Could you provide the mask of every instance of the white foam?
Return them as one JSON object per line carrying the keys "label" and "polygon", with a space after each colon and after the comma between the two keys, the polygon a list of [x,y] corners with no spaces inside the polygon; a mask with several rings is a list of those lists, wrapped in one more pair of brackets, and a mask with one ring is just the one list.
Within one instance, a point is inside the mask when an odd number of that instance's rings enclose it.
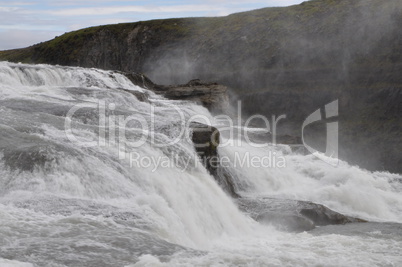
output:
{"label": "white foam", "polygon": [[[338,166],[334,167],[324,162],[312,155],[303,155],[291,153],[282,146],[270,146],[266,148],[256,148],[242,141],[242,147],[232,147],[220,148],[221,155],[229,157],[232,162],[240,163],[235,157],[242,159],[246,156],[261,158],[271,155],[272,166],[264,168],[256,168],[250,165],[240,166],[242,165],[233,166],[239,186],[247,188],[242,193],[250,195],[270,196],[302,200],[307,200],[326,205],[340,212],[364,218],[369,220],[402,222],[402,196],[400,192],[402,176],[398,174],[391,174],[387,172],[370,172],[348,164],[341,160]],[[286,162],[285,167],[273,164],[282,160]]]}
{"label": "white foam", "polygon": [[[44,242],[50,235],[57,246],[51,247],[42,244],[47,251],[38,258],[45,257],[47,252],[60,252],[67,246],[91,247],[95,250],[118,244],[115,240],[121,240],[137,231],[168,242],[207,251],[199,254],[176,253],[165,262],[152,255],[143,255],[134,266],[178,266],[201,265],[207,266],[260,265],[278,266],[291,265],[310,266],[316,264],[325,266],[338,265],[390,265],[400,263],[401,244],[394,240],[368,239],[362,236],[294,234],[281,233],[269,227],[260,225],[239,211],[230,197],[226,195],[214,179],[199,162],[191,141],[183,138],[171,147],[158,147],[147,140],[141,147],[135,147],[130,140],[114,139],[126,125],[126,136],[133,139],[150,132],[160,144],[168,142],[181,133],[181,115],[187,120],[193,115],[202,115],[214,122],[210,113],[203,107],[185,102],[168,100],[149,92],[150,102],[142,102],[125,90],[142,91],[121,74],[102,70],[42,65],[29,65],[0,62],[0,100],[9,105],[1,106],[2,115],[0,122],[2,131],[0,145],[8,150],[1,151],[0,158],[17,147],[23,149],[32,147],[52,159],[31,171],[13,170],[4,160],[0,160],[0,204],[2,248],[11,253],[17,248],[25,252],[29,245]],[[373,220],[402,222],[401,176],[384,172],[369,172],[341,161],[338,167],[333,167],[311,155],[294,154],[287,145],[257,148],[243,142],[242,146],[228,146],[219,148],[220,155],[236,162],[236,156],[264,157],[271,153],[271,167],[259,168],[247,164],[228,168],[242,194],[308,200],[324,204],[343,213]],[[95,109],[84,113],[83,118],[78,115],[70,119],[76,139],[88,141],[95,140],[99,145],[86,147],[72,141],[66,134],[62,107],[70,108],[83,103],[96,105],[100,102],[113,104],[117,115],[140,117],[149,125],[154,122],[154,129],[140,129],[134,124],[116,121],[115,132],[105,126],[99,127]],[[167,166],[136,166],[129,157],[133,151],[143,158],[156,159],[167,158],[169,163],[173,163],[177,154],[180,162]],[[31,112],[22,110],[12,105],[23,100],[37,108],[49,103],[57,107]],[[277,166],[278,159],[285,159],[285,167]],[[113,212],[117,212],[125,219],[115,219]],[[17,263],[1,259],[0,264]],[[17,243],[9,242],[14,237],[19,238]],[[121,247],[113,249],[116,254]],[[102,128],[106,134],[100,136]],[[183,168],[187,162],[191,167]]]}
{"label": "white foam", "polygon": [[5,267],[33,267],[34,265],[30,263],[21,262],[17,261],[4,259],[0,258],[0,266]]}

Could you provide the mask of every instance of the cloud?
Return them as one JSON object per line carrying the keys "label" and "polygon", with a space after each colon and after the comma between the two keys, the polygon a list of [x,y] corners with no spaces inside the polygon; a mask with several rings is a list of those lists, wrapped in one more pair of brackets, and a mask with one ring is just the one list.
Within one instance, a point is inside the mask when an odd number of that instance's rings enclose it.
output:
{"label": "cloud", "polygon": [[[196,1],[198,2],[202,2],[203,4],[208,3],[215,5],[237,6],[241,5],[244,6],[258,6],[262,7],[283,6],[287,6],[296,4],[300,4],[303,0],[203,0],[201,1]],[[304,1],[308,1],[309,0],[304,0]]]}
{"label": "cloud", "polygon": [[129,2],[143,2],[145,1],[137,0],[120,0],[116,1],[104,0],[87,0],[84,2],[81,0],[74,0],[54,1],[50,0],[44,1],[42,0],[42,2],[46,2],[47,5],[52,6],[78,6],[82,5],[86,6],[96,4],[94,5],[98,6],[101,4],[106,4],[111,3],[115,4]]}
{"label": "cloud", "polygon": [[[132,12],[137,13],[170,13],[193,12],[196,10],[197,12],[210,11],[211,7],[207,5],[180,5],[178,6],[118,6],[108,7],[86,8],[81,8],[65,9],[46,11],[47,15],[48,14],[59,16],[73,16],[96,15],[112,15],[122,13]],[[220,10],[223,8],[218,8],[216,9]]]}
{"label": "cloud", "polygon": [[228,10],[238,10],[237,6],[242,5],[243,7],[242,11],[269,6],[285,6],[300,3],[302,0],[288,0],[252,1],[236,0],[238,1],[221,0],[215,1],[208,0],[201,3],[189,5],[158,5],[154,4],[138,5],[123,5],[88,7],[79,7],[66,9],[50,10],[45,12],[48,14],[58,16],[66,16],[111,15],[130,12],[137,13],[181,13],[194,12],[201,13],[205,12],[219,14]]}
{"label": "cloud", "polygon": [[18,2],[10,1],[12,2],[8,1],[0,1],[0,5],[5,6],[25,6],[34,5],[33,3],[29,2]]}
{"label": "cloud", "polygon": [[39,31],[21,30],[17,30],[13,29],[13,30],[0,31],[0,50],[5,50],[10,49],[21,48],[29,46],[43,41],[52,39],[56,36],[61,34],[63,32],[53,31]]}
{"label": "cloud", "polygon": [[14,7],[0,7],[0,12],[14,12],[18,10],[18,8]]}

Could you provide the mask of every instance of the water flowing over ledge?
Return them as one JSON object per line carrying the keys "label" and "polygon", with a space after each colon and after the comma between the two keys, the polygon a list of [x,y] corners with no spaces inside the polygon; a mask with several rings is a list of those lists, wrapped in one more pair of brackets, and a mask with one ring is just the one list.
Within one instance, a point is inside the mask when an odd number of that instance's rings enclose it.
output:
{"label": "water flowing over ledge", "polygon": [[[257,148],[247,143],[218,147],[219,157],[229,160],[225,170],[231,178],[236,192],[242,197],[257,201],[272,198],[282,200],[307,200],[326,205],[338,212],[372,221],[365,226],[338,226],[343,228],[318,228],[312,232],[294,233],[282,232],[263,220],[259,223],[254,220],[250,210],[240,210],[234,200],[225,192],[201,163],[191,138],[187,138],[188,121],[195,115],[208,117],[217,129],[222,128],[206,108],[189,101],[170,100],[133,84],[126,76],[113,71],[43,65],[29,65],[0,62],[0,218],[0,263],[9,261],[30,262],[42,266],[58,264],[68,266],[104,266],[154,263],[162,265],[208,265],[221,260],[228,265],[240,265],[251,261],[253,265],[289,263],[308,266],[314,258],[325,265],[331,264],[339,253],[344,253],[342,261],[359,265],[384,265],[388,262],[400,263],[402,208],[401,176],[384,172],[369,172],[343,162],[335,168],[310,155],[296,154],[286,145]],[[272,158],[285,158],[286,165],[257,168],[248,163],[248,159],[266,157],[270,152]],[[220,137],[223,142],[229,138],[223,130]],[[149,101],[140,101],[138,95],[146,95]],[[384,251],[380,254],[372,255],[368,251]],[[156,169],[154,159],[161,159]]]}

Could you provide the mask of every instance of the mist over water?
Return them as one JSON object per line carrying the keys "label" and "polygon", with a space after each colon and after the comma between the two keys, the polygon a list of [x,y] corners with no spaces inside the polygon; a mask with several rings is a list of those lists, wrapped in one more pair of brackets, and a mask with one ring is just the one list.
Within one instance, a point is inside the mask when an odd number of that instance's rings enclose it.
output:
{"label": "mist over water", "polygon": [[[241,99],[244,104],[244,113],[252,114],[262,114],[266,116],[287,114],[287,120],[283,122],[281,129],[286,134],[300,136],[301,124],[306,116],[317,108],[337,98],[343,115],[341,122],[343,126],[340,133],[341,158],[347,161],[371,170],[387,170],[401,173],[398,151],[402,148],[392,145],[402,143],[399,139],[399,105],[401,77],[398,72],[401,59],[402,35],[399,29],[402,22],[402,2],[398,0],[354,0],[352,1],[306,1],[299,5],[283,8],[268,8],[230,15],[226,17],[194,20],[183,20],[180,29],[189,30],[184,38],[162,44],[151,51],[140,71],[144,73],[157,83],[164,84],[180,84],[196,78],[219,82],[229,87],[238,94],[234,99]],[[355,140],[360,131],[359,127],[368,129],[367,137]],[[388,124],[384,125],[384,113]],[[372,149],[379,153],[371,153]]]}
{"label": "mist over water", "polygon": [[[307,1],[300,5],[282,8],[268,8],[230,15],[222,18],[211,18],[207,21],[199,20],[190,20],[182,25],[189,28],[188,38],[181,40],[173,45],[168,43],[164,46],[155,48],[145,63],[143,71],[156,83],[167,84],[184,83],[191,79],[200,78],[213,79],[231,86],[236,89],[246,89],[254,91],[277,89],[288,79],[295,78],[291,73],[299,69],[316,69],[323,68],[331,71],[327,78],[341,81],[346,85],[353,81],[353,67],[369,59],[378,60],[377,56],[389,56],[390,61],[397,60],[394,45],[401,20],[402,3],[397,0],[354,0],[352,1],[335,1],[331,2]],[[313,75],[296,78],[300,82],[317,81]],[[273,71],[274,75],[269,74]]]}
{"label": "mist over water", "polygon": [[[240,196],[256,199],[267,197],[283,199],[306,200],[325,205],[341,213],[369,220],[367,224],[321,227],[311,232],[293,233],[280,231],[271,225],[254,221],[247,213],[240,211],[233,199],[227,195],[201,163],[189,138],[179,138],[171,146],[160,146],[177,138],[187,127],[183,122],[195,115],[204,115],[218,128],[222,127],[207,109],[189,102],[169,100],[134,85],[124,76],[113,71],[43,65],[29,65],[0,62],[0,265],[21,266],[272,266],[294,265],[309,266],[316,264],[328,266],[396,266],[402,263],[402,176],[385,172],[370,172],[342,162],[335,168],[311,155],[297,154],[285,145],[258,148],[246,142],[239,142],[218,148],[220,156],[231,159],[226,169],[231,175]],[[262,158],[270,154],[271,167],[253,167],[246,157]],[[155,166],[151,159],[165,159],[167,164]],[[148,137],[138,147],[137,142],[144,136]],[[145,95],[147,100],[139,101],[138,94]],[[103,106],[106,113],[105,118],[99,112]],[[221,143],[229,140],[222,134]],[[284,164],[277,165],[279,160],[284,160]],[[238,162],[245,159],[245,165]]]}

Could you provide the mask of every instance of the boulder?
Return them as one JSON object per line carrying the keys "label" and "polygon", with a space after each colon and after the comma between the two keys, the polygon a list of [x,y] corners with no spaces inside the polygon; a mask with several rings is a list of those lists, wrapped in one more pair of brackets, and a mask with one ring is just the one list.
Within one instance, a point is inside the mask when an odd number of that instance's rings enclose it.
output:
{"label": "boulder", "polygon": [[217,128],[211,126],[196,122],[191,122],[190,126],[192,134],[192,140],[194,144],[196,150],[198,154],[202,159],[205,166],[211,174],[216,175],[219,164],[219,156],[217,150],[219,144],[220,138],[220,134]]}
{"label": "boulder", "polygon": [[284,214],[273,212],[266,212],[258,215],[255,219],[259,222],[265,224],[270,224],[274,225],[278,229],[283,231],[292,232],[298,232],[309,231],[315,228],[315,225],[313,221],[302,216],[293,214]]}
{"label": "boulder", "polygon": [[299,201],[299,206],[301,207],[298,211],[301,215],[313,221],[317,226],[321,226],[337,224],[343,224],[355,222],[366,222],[364,220],[344,215],[334,211],[322,205],[309,202]]}
{"label": "boulder", "polygon": [[291,231],[308,231],[313,229],[317,226],[334,225],[352,223],[356,223],[367,222],[364,220],[344,215],[328,208],[323,205],[305,201],[283,199],[267,198],[238,198],[237,202],[241,210],[248,214],[254,219],[262,223],[268,224],[272,224],[280,230]]}
{"label": "boulder", "polygon": [[191,122],[190,127],[192,134],[192,140],[194,144],[196,151],[205,167],[223,189],[227,193],[231,196],[236,198],[239,196],[236,192],[234,183],[231,178],[231,177],[220,164],[220,159],[217,148],[218,148],[220,139],[220,134],[218,129],[212,126],[211,126],[196,122]]}

